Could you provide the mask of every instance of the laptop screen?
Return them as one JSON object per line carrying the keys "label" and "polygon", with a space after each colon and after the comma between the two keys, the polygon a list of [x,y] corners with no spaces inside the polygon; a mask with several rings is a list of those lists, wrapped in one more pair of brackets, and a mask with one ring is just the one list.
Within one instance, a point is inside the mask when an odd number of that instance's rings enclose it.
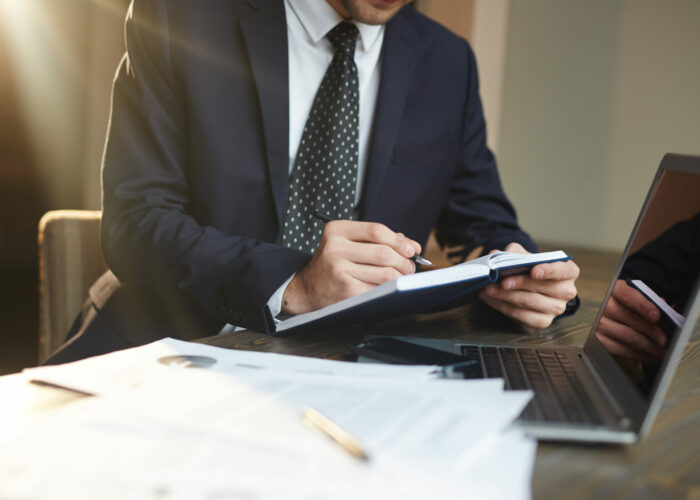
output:
{"label": "laptop screen", "polygon": [[683,325],[694,300],[700,272],[700,159],[680,156],[682,168],[676,169],[673,155],[669,155],[662,163],[631,237],[597,323],[590,333],[608,352],[645,399],[650,400],[661,376],[675,339]]}

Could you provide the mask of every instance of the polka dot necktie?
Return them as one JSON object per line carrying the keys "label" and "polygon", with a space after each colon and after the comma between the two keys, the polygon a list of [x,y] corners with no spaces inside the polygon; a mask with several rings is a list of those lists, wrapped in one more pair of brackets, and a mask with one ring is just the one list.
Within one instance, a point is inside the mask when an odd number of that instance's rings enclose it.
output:
{"label": "polka dot necktie", "polygon": [[349,219],[353,217],[357,177],[359,95],[358,72],[353,59],[358,31],[354,24],[341,22],[326,35],[333,46],[335,53],[318,90],[303,132],[292,172],[282,242],[284,246],[313,254],[319,243],[324,223],[313,216],[313,211],[317,210],[333,218]]}

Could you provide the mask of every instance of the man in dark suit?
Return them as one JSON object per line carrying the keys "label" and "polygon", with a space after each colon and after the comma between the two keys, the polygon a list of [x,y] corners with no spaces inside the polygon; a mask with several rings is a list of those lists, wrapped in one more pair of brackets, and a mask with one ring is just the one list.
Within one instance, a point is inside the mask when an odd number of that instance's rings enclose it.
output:
{"label": "man in dark suit", "polygon": [[[537,247],[520,228],[500,185],[493,156],[487,147],[474,55],[467,43],[405,5],[409,0],[244,0],[192,2],[188,0],[133,0],[126,22],[127,52],[115,79],[112,112],[103,168],[103,251],[111,270],[91,291],[92,300],[73,330],[71,340],[49,362],[60,362],[147,342],[167,335],[188,338],[215,334],[227,325],[272,332],[276,316],[314,310],[416,270],[410,256],[420,252],[432,228],[443,245],[457,246],[465,255],[475,248],[532,251]],[[536,266],[529,276],[512,277],[481,292],[481,300],[524,324],[541,328],[550,324],[576,294],[577,267],[571,262]],[[309,217],[315,207],[343,219],[323,226]]]}

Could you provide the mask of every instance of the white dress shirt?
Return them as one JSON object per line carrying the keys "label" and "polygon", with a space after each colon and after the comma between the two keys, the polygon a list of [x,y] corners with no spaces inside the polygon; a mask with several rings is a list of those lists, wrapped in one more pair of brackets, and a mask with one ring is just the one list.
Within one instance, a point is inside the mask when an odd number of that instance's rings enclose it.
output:
{"label": "white dress shirt", "polygon": [[[289,171],[291,175],[305,125],[318,89],[334,54],[333,47],[325,35],[344,19],[324,0],[285,0],[288,46],[289,90]],[[379,87],[380,73],[380,57],[384,33],[384,25],[370,25],[354,22],[359,32],[354,58],[359,77],[359,145],[356,196],[355,203],[358,202],[366,169],[369,141]],[[267,303],[274,318],[281,312],[283,294],[293,275],[280,286]],[[226,325],[221,333],[233,330],[232,325]]]}
{"label": "white dress shirt", "polygon": [[[289,170],[291,174],[298,147],[317,91],[334,55],[334,51],[330,42],[325,36],[330,30],[343,20],[337,12],[324,0],[285,0],[288,38],[289,96]],[[369,140],[379,86],[380,70],[379,62],[385,26],[354,23],[358,27],[359,34],[354,59],[358,70],[359,86],[359,141],[356,201],[358,201],[366,167]]]}

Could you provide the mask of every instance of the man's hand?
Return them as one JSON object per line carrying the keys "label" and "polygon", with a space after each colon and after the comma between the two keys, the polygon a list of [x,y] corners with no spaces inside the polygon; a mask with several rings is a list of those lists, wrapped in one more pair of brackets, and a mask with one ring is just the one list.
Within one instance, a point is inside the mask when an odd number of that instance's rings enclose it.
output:
{"label": "man's hand", "polygon": [[356,221],[340,220],[328,222],[325,226],[319,246],[310,262],[296,274],[285,290],[282,302],[282,310],[287,313],[298,314],[313,311],[371,289],[378,285],[403,275],[415,273],[415,264],[409,259],[415,254],[421,252],[421,245],[399,233],[395,233],[382,224]]}
{"label": "man's hand", "polygon": [[623,280],[617,280],[599,323],[596,335],[607,350],[612,354],[650,363],[660,361],[664,357],[667,340],[666,335],[657,324],[660,318],[660,311],[637,290],[631,287]]}
{"label": "man's hand", "polygon": [[[552,323],[553,319],[564,312],[568,301],[576,297],[577,291],[574,283],[580,272],[578,267],[573,261],[566,261],[535,265],[528,275],[509,276],[500,282],[485,287],[479,294],[480,299],[493,308],[525,325],[539,329],[546,328]],[[511,243],[506,247],[506,251],[518,253],[528,253],[519,243]]]}

